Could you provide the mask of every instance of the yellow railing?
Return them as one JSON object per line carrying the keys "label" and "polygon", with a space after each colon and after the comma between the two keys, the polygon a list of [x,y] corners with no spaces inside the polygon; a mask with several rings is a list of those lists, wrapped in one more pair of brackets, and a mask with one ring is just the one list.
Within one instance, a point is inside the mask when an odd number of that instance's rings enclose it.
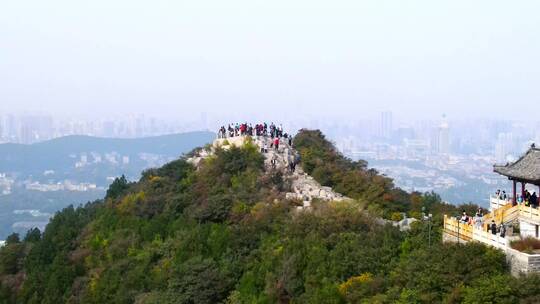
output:
{"label": "yellow railing", "polygon": [[516,219],[520,215],[521,211],[520,206],[513,206],[509,203],[485,215],[484,215],[483,219],[484,225],[489,224],[493,219],[498,224]]}
{"label": "yellow railing", "polygon": [[489,224],[493,219],[498,224],[504,222],[508,222],[514,220],[518,218],[526,218],[540,223],[540,209],[527,206],[520,204],[513,207],[511,203],[501,207],[488,214],[484,215],[483,219],[485,224]]}
{"label": "yellow railing", "polygon": [[519,216],[527,218],[536,220],[540,222],[540,210],[537,208],[533,208],[529,206],[526,206],[522,204],[517,206],[519,210]]}
{"label": "yellow railing", "polygon": [[473,236],[473,226],[469,224],[462,223],[458,220],[454,218],[449,217],[445,215],[444,218],[444,226],[445,232],[449,233],[459,239],[462,239],[467,241],[472,240]]}
{"label": "yellow railing", "polygon": [[472,224],[462,223],[456,218],[444,216],[444,228],[447,233],[464,240],[468,240],[477,239],[483,242],[487,242],[487,239],[490,239],[490,243],[499,241],[491,239],[494,238],[487,233],[487,228],[493,220],[498,225],[505,223],[521,218],[536,222],[540,224],[540,208],[534,208],[521,204],[514,206],[510,203],[505,205],[504,205],[483,216],[482,220],[483,224],[475,230]]}
{"label": "yellow railing", "polygon": [[[491,223],[494,220],[497,225],[515,220],[521,218],[536,222],[540,224],[540,209],[527,206],[522,204],[514,206],[510,203],[499,208],[483,216],[482,221],[482,225],[475,230],[472,224],[462,223],[456,218],[444,216],[444,227],[445,231],[456,237],[465,240],[478,239],[481,241],[487,238],[493,238],[488,234],[486,232],[485,236],[480,236],[477,231],[487,232],[487,228]],[[495,242],[495,240],[491,240],[491,242]]]}
{"label": "yellow railing", "polygon": [[473,240],[478,241],[491,246],[502,249],[506,249],[509,245],[509,239],[502,237],[498,234],[494,234],[490,231],[479,229],[474,229],[473,232]]}
{"label": "yellow railing", "polygon": [[449,217],[445,215],[444,218],[444,228],[445,232],[455,237],[459,240],[470,241],[477,241],[494,247],[503,249],[508,247],[508,240],[502,237],[497,234],[495,235],[490,232],[488,232],[485,226],[475,227],[474,225],[460,222],[459,220],[455,218]]}

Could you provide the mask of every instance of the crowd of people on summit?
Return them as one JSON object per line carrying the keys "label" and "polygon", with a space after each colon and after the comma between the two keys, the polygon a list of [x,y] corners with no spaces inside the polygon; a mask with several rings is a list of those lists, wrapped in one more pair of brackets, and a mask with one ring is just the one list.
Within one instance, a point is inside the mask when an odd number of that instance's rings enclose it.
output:
{"label": "crowd of people on summit", "polygon": [[[280,153],[280,146],[286,143],[289,147],[293,147],[293,140],[292,135],[285,133],[281,124],[278,126],[273,123],[268,124],[264,122],[262,123],[258,123],[253,126],[251,123],[234,123],[227,126],[221,126],[218,132],[218,138],[223,139],[241,136],[253,136],[266,138],[270,138],[270,147],[268,147],[268,143],[265,139],[261,145],[261,153],[265,154],[269,153],[269,148],[273,149],[276,153]],[[295,172],[297,164],[300,162],[300,155],[296,152],[289,154],[287,149],[287,154],[285,158],[287,167],[290,172]],[[278,159],[275,153],[270,160],[270,164],[274,169],[278,166]]]}
{"label": "crowd of people on summit", "polygon": [[283,125],[276,126],[273,122],[269,125],[265,122],[263,123],[257,124],[254,126],[250,123],[240,123],[230,124],[226,127],[227,126],[222,126],[218,132],[218,138],[225,138],[250,135],[248,136],[268,136],[272,138],[287,138],[285,139],[293,138],[288,134],[283,132]]}

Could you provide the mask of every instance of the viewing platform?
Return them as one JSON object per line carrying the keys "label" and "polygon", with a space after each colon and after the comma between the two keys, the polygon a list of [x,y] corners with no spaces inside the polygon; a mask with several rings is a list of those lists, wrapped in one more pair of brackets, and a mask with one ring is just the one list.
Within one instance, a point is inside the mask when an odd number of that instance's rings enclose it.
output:
{"label": "viewing platform", "polygon": [[[526,189],[526,185],[530,184],[540,187],[540,150],[533,145],[524,156],[513,163],[502,166],[494,166],[494,171],[509,178],[512,182],[512,194],[507,196],[505,192],[490,197],[489,213],[481,216],[458,218],[445,215],[443,226],[443,241],[460,243],[477,242],[502,250],[505,254],[514,274],[536,272],[540,272],[540,251],[535,248],[523,252],[512,248],[511,244],[527,238],[540,239],[540,211],[538,198],[536,192],[531,193]],[[521,183],[521,194],[517,194],[517,183]],[[495,231],[491,230],[492,225],[496,227]],[[515,229],[519,233],[514,234]]]}
{"label": "viewing platform", "polygon": [[503,199],[495,195],[492,196],[490,196],[490,201],[489,199],[490,205],[489,210],[490,212],[506,205],[510,203],[511,205],[512,201],[510,198]]}

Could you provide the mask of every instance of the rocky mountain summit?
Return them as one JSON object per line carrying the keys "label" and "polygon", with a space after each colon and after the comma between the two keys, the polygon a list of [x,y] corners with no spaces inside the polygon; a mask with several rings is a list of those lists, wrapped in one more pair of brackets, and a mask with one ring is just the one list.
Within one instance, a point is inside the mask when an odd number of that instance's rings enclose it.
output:
{"label": "rocky mountain summit", "polygon": [[[294,171],[289,169],[290,162],[293,161],[294,157],[298,152],[286,142],[282,142],[277,150],[273,146],[271,149],[272,139],[266,136],[258,136],[254,137],[240,136],[226,138],[219,138],[214,141],[211,147],[199,151],[192,157],[187,160],[194,165],[198,166],[201,160],[206,158],[212,155],[216,148],[228,149],[232,146],[240,147],[245,144],[247,140],[251,139],[253,143],[257,145],[265,157],[265,166],[266,170],[278,170],[282,173],[284,178],[291,185],[289,191],[284,194],[287,199],[294,199],[302,201],[302,205],[297,208],[304,209],[310,208],[312,200],[335,201],[341,201],[350,199],[335,191],[330,187],[326,187],[321,185],[312,177],[303,171],[299,165]],[[274,158],[275,166],[271,163]]]}

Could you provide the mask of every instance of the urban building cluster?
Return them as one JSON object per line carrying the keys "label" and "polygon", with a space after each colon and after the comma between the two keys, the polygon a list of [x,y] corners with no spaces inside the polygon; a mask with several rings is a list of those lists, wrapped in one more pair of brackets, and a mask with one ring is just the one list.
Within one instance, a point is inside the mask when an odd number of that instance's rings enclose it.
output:
{"label": "urban building cluster", "polygon": [[0,173],[0,195],[6,195],[11,194],[13,185],[15,181],[13,178],[11,178],[4,173]]}
{"label": "urban building cluster", "polygon": [[[74,191],[81,192],[92,191],[98,189],[97,184],[90,183],[74,183],[69,180],[64,180],[63,182],[53,183],[45,183],[26,181],[24,182],[26,190],[46,192],[65,191]],[[100,190],[104,190],[104,187],[100,187]]]}
{"label": "urban building cluster", "polygon": [[503,164],[516,160],[522,152],[534,142],[540,142],[540,122],[509,121],[503,118],[477,119],[451,118],[443,115],[431,120],[408,121],[395,118],[392,112],[381,112],[378,117],[364,122],[352,128],[359,130],[354,134],[334,134],[333,138],[341,152],[355,160],[363,159],[368,161],[370,166],[393,178],[397,185],[409,191],[435,191],[442,194],[443,198],[453,203],[473,202],[488,205],[487,197],[493,187],[502,186],[507,181],[492,172],[494,164]]}
{"label": "urban building cluster", "polygon": [[84,135],[101,137],[120,138],[135,138],[168,134],[192,131],[207,130],[206,122],[206,114],[202,113],[196,120],[168,120],[142,115],[134,115],[116,118],[92,119],[58,118],[47,114],[0,114],[0,143],[15,143],[30,144],[70,135]]}

